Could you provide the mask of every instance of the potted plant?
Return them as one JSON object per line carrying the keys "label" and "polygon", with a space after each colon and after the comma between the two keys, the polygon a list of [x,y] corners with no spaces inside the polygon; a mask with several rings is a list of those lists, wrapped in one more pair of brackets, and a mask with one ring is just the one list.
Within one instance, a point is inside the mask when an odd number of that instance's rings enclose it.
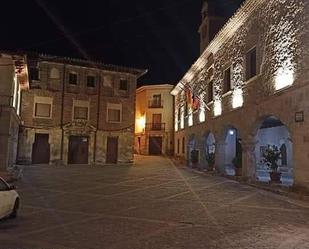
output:
{"label": "potted plant", "polygon": [[199,154],[198,150],[195,150],[195,149],[191,151],[191,162],[193,167],[197,167],[197,163],[198,165],[199,157],[198,159],[199,155],[197,154]]}
{"label": "potted plant", "polygon": [[279,165],[278,166],[278,161],[281,157],[281,152],[276,145],[268,145],[266,149],[263,152],[262,159],[262,163],[265,163],[270,171],[269,173],[270,175],[271,181],[274,182],[281,183],[281,172],[278,171]]}
{"label": "potted plant", "polygon": [[242,174],[242,159],[241,155],[236,155],[232,161],[232,163],[235,169],[235,176],[241,176]]}
{"label": "potted plant", "polygon": [[214,169],[215,161],[215,153],[211,152],[210,154],[209,152],[206,158],[206,160],[208,164],[208,169],[206,170],[211,171],[215,170]]}

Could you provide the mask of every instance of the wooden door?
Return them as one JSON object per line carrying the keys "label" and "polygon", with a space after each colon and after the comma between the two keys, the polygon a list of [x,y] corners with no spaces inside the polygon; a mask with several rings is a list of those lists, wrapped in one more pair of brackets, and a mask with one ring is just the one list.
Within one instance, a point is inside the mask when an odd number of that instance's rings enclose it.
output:
{"label": "wooden door", "polygon": [[156,136],[153,136],[149,137],[149,154],[152,155],[161,155],[162,153],[162,137]]}
{"label": "wooden door", "polygon": [[153,114],[152,117],[152,130],[161,130],[162,114]]}
{"label": "wooden door", "polygon": [[35,140],[32,149],[32,163],[35,164],[48,164],[50,160],[50,151],[49,138],[49,134],[35,134]]}
{"label": "wooden door", "polygon": [[108,137],[107,140],[107,144],[106,159],[106,163],[111,164],[116,164],[118,161],[118,137]]}
{"label": "wooden door", "polygon": [[68,163],[71,164],[88,164],[88,153],[89,141],[88,137],[82,136],[70,136],[69,139],[68,159]]}

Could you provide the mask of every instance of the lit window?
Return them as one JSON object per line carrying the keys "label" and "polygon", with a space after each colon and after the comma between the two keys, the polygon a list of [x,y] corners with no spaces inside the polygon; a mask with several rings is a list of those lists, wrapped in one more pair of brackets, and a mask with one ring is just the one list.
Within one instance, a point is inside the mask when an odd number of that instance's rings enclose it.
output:
{"label": "lit window", "polygon": [[95,87],[96,83],[96,79],[95,76],[91,75],[88,75],[87,78],[87,87]]}
{"label": "lit window", "polygon": [[69,74],[69,84],[76,85],[77,85],[77,80],[78,82],[77,78],[77,74],[72,72],[70,73]]}
{"label": "lit window", "polygon": [[88,120],[88,107],[86,107],[74,106],[74,119]]}

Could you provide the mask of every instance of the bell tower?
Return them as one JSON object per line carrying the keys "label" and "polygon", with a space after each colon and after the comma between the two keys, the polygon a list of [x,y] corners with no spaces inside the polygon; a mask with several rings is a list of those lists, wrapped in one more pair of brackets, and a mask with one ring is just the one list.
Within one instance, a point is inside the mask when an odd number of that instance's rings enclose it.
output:
{"label": "bell tower", "polygon": [[200,53],[202,54],[205,49],[225,23],[227,18],[224,15],[218,8],[215,3],[217,1],[213,0],[205,0],[203,4],[202,10],[201,13],[202,19],[201,24],[199,28],[200,40]]}

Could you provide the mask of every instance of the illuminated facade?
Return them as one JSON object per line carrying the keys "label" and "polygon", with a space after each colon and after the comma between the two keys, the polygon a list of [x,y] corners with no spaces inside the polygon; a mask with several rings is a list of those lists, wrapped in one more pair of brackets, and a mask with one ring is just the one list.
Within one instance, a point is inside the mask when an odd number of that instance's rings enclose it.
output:
{"label": "illuminated facade", "polygon": [[[286,185],[291,185],[309,188],[309,170],[307,164],[309,157],[308,151],[309,143],[309,86],[308,82],[309,68],[309,32],[306,28],[309,23],[309,2],[304,0],[247,0],[234,15],[228,21],[203,51],[201,55],[172,91],[175,98],[175,154],[184,159],[191,165],[192,150],[198,151],[199,161],[199,167],[207,169],[210,150],[215,153],[215,163],[217,170],[226,175],[235,175],[237,169],[233,163],[237,157],[241,157],[242,177],[252,181],[269,181],[268,169],[262,161],[262,156],[268,145],[275,145],[281,151],[281,158],[278,162],[281,175],[281,182]],[[191,110],[186,91],[191,91],[191,95],[197,96],[200,102],[199,108]],[[206,110],[204,119],[200,118],[201,110]],[[177,143],[185,149],[177,150]]]}
{"label": "illuminated facade", "polygon": [[167,84],[163,84],[161,85],[149,85],[138,88],[136,92],[136,104],[135,113],[136,117],[135,128],[135,152],[139,154],[148,155],[172,155],[174,147],[173,142],[174,141],[173,136],[174,127],[173,118],[173,109],[174,99],[170,93],[174,86]]}
{"label": "illuminated facade", "polygon": [[14,54],[5,52],[0,54],[0,149],[0,172],[5,170],[9,167],[16,163],[17,150],[18,140],[19,126],[21,122],[20,116],[20,112],[21,90],[28,90],[28,82],[27,61],[25,56],[20,54]]}
{"label": "illuminated facade", "polygon": [[20,163],[27,164],[106,164],[129,163],[133,162],[134,130],[134,113],[136,82],[138,78],[148,71],[143,70],[104,64],[85,60],[37,54],[28,55],[28,64],[30,79],[30,89],[22,95],[22,102],[21,117],[23,121],[22,129],[19,135],[19,142],[18,159]]}

